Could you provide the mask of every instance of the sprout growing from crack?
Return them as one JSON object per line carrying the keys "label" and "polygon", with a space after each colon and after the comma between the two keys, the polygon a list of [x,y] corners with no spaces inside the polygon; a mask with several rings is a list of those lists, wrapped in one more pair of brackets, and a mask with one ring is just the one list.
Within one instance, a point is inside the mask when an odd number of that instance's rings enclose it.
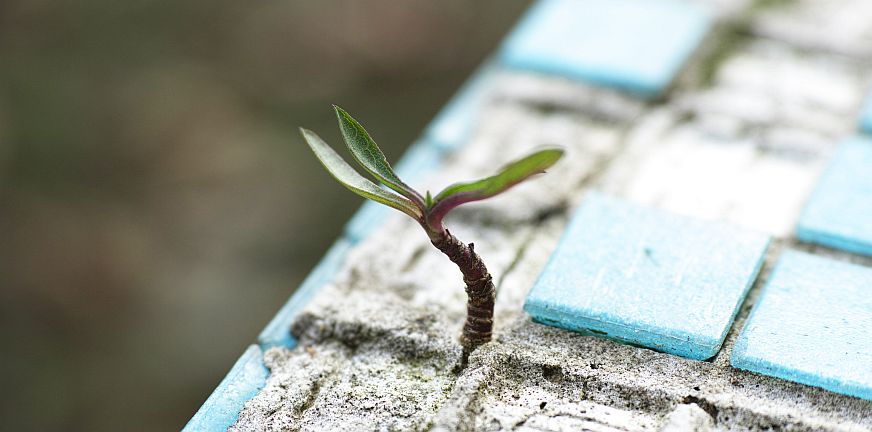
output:
{"label": "sprout growing from crack", "polygon": [[455,183],[433,196],[428,192],[423,196],[403,182],[394,172],[381,151],[362,125],[341,108],[334,106],[345,143],[356,161],[378,181],[396,193],[386,190],[360,174],[347,163],[314,132],[301,128],[302,134],[310,147],[329,173],[340,183],[358,195],[401,211],[415,220],[424,229],[432,244],[449,258],[461,271],[468,296],[467,315],[461,338],[463,353],[462,361],[465,366],[471,352],[491,339],[495,298],[495,288],[491,276],[482,260],[474,250],[474,243],[465,244],[452,235],[443,225],[443,219],[451,210],[463,204],[486,199],[501,193],[536,174],[542,173],[558,161],[563,155],[563,149],[543,149],[506,165],[495,175],[471,182]]}

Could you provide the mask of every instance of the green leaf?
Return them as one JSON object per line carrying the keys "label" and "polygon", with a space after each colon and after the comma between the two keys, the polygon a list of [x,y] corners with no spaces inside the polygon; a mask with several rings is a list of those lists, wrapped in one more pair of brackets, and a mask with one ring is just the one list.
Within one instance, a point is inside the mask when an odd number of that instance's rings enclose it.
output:
{"label": "green leaf", "polygon": [[454,184],[441,191],[433,200],[433,204],[428,207],[427,218],[428,225],[435,228],[441,227],[442,220],[449,211],[464,203],[481,200],[497,195],[536,174],[542,173],[557,162],[564,154],[563,149],[544,149],[536,152],[503,167],[496,175],[472,182]]}
{"label": "green leaf", "polygon": [[319,160],[334,178],[351,191],[363,197],[397,209],[418,220],[422,219],[422,211],[410,201],[385,190],[361,175],[347,163],[315,133],[301,127],[301,133]]}
{"label": "green leaf", "polygon": [[363,126],[353,118],[343,109],[334,105],[343,137],[347,146],[358,163],[371,174],[388,187],[409,199],[420,208],[424,207],[423,199],[420,194],[400,180],[391,167],[385,156]]}
{"label": "green leaf", "polygon": [[488,198],[503,192],[517,184],[536,174],[542,173],[557,162],[564,154],[563,149],[544,149],[504,166],[498,174],[477,181],[453,184],[442,191],[434,198],[436,204],[454,196],[466,195],[465,202]]}

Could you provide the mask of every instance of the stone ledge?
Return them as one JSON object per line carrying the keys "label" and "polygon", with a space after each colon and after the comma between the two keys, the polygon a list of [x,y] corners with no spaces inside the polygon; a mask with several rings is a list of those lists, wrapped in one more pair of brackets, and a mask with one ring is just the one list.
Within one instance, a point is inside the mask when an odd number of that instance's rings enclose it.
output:
{"label": "stone ledge", "polygon": [[[378,302],[379,308],[353,306],[358,299],[349,299],[317,315],[307,311],[294,325],[302,346],[292,351],[277,347],[266,354],[266,362],[272,373],[263,391],[245,406],[235,430],[265,430],[293,428],[316,430],[338,426],[336,415],[352,416],[342,427],[405,427],[420,430],[547,430],[597,425],[618,430],[658,430],[672,423],[691,402],[703,409],[717,429],[761,429],[779,427],[795,430],[851,431],[872,429],[872,402],[701,361],[695,361],[538,325],[520,316],[491,343],[474,352],[469,366],[459,377],[452,372],[459,355],[452,339],[432,332],[444,318],[423,309],[397,310],[393,302]],[[397,405],[423,403],[426,407],[400,413]],[[429,378],[404,384],[407,374],[423,374]],[[382,386],[389,385],[412,386],[406,391],[388,391]],[[319,408],[306,412],[301,401],[309,400]],[[387,408],[365,408],[376,402]],[[353,418],[358,415],[367,417],[359,423]]]}
{"label": "stone ledge", "polygon": [[[343,265],[335,266],[293,328],[303,343],[293,350],[278,348],[268,351],[264,360],[273,372],[265,389],[248,404],[235,427],[238,431],[290,425],[304,429],[373,427],[423,429],[551,430],[586,427],[595,430],[655,430],[676,425],[721,429],[872,430],[872,403],[729,368],[729,355],[777,255],[787,246],[870,266],[872,260],[795,242],[792,234],[799,211],[838,139],[856,131],[857,112],[868,83],[864,72],[868,62],[825,47],[812,48],[773,33],[761,38],[762,11],[724,11],[715,14],[742,22],[720,32],[746,32],[741,24],[748,20],[753,24],[738,44],[713,48],[720,57],[701,67],[711,69],[711,80],[678,80],[664,104],[643,103],[614,91],[590,87],[562,78],[501,70],[487,71],[487,92],[475,92],[474,117],[460,101],[448,111],[467,114],[439,116],[447,130],[464,131],[437,147],[440,169],[421,176],[413,186],[436,187],[490,173],[495,165],[542,145],[566,146],[568,156],[548,174],[499,198],[453,214],[447,225],[463,240],[474,241],[498,282],[497,341],[474,353],[470,367],[457,378],[452,372],[458,349],[453,339],[459,331],[465,299],[456,270],[433,250],[417,226],[402,217],[382,219],[363,235],[353,237]],[[698,362],[531,324],[519,308],[566,225],[569,213],[594,188],[657,208],[762,230],[775,236],[760,277],[750,291],[720,352],[712,362]],[[378,375],[404,383],[401,392],[388,392]],[[431,395],[415,391],[414,380],[422,380]],[[723,0],[698,0],[702,3],[724,5]],[[334,423],[345,414],[352,422]]]}

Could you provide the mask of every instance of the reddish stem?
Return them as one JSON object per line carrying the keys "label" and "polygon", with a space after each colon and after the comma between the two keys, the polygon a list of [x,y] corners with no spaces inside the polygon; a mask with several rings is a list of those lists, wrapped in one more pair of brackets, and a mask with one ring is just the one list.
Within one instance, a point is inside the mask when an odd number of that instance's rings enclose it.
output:
{"label": "reddish stem", "polygon": [[473,242],[467,245],[460,241],[446,229],[435,231],[429,230],[431,243],[457,265],[463,275],[468,297],[467,308],[467,316],[461,338],[461,344],[463,348],[463,365],[465,366],[471,352],[481,345],[491,340],[495,299],[495,289],[492,279],[479,255],[475,253]]}

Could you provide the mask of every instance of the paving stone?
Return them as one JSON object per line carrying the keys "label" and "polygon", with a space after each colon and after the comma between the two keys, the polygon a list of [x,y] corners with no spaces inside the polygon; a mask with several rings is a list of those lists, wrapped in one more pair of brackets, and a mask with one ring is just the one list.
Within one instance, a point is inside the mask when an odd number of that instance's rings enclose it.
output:
{"label": "paving stone", "polygon": [[[424,140],[413,144],[394,167],[395,173],[405,182],[414,188],[420,190],[415,183],[438,168],[442,159],[442,151],[428,141]],[[354,243],[357,243],[383,224],[388,219],[394,217],[407,217],[393,208],[371,201],[367,200],[345,226],[345,236]]]}
{"label": "paving stone", "polygon": [[859,254],[872,256],[872,138],[854,137],[841,143],[806,206],[798,224],[797,235],[801,240],[819,244]]}
{"label": "paving stone", "polygon": [[783,254],[736,343],[731,361],[735,367],[827,389],[836,392],[872,400],[872,268],[840,262],[826,258],[792,250],[788,250]]}
{"label": "paving stone", "polygon": [[710,358],[717,353],[739,306],[759,271],[768,243],[768,236],[723,225],[678,216],[595,193],[587,197],[575,214],[557,249],[529,294],[524,308],[536,321],[560,327],[599,335],[698,360]]}
{"label": "paving stone", "polygon": [[872,134],[872,93],[870,93],[863,111],[861,117],[861,128],[865,133]]}
{"label": "paving stone", "polygon": [[645,97],[656,97],[664,93],[681,68],[698,46],[710,28],[711,19],[706,9],[697,4],[673,0],[543,0],[534,6],[507,39],[499,54],[501,62],[509,67],[563,75],[605,86],[618,88]]}
{"label": "paving stone", "polygon": [[297,344],[290,332],[291,324],[297,315],[322,287],[331,282],[344,261],[347,254],[352,245],[349,241],[340,238],[328,251],[319,263],[310,273],[284,306],[278,312],[258,336],[258,342],[264,349],[275,346],[293,347]]}
{"label": "paving stone", "polygon": [[236,362],[225,377],[184,428],[184,432],[212,432],[225,431],[235,423],[244,404],[264,387],[268,373],[263,363],[263,352],[257,345],[251,345]]}

